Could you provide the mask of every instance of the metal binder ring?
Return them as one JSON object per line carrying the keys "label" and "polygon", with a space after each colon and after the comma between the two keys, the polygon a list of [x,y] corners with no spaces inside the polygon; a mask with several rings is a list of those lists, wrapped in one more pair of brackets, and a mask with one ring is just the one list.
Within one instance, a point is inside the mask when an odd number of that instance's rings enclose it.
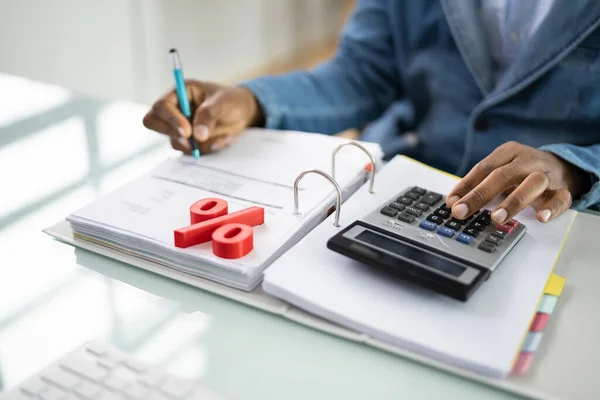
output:
{"label": "metal binder ring", "polygon": [[334,226],[336,227],[340,227],[339,223],[342,200],[342,192],[340,187],[336,181],[332,177],[326,173],[320,170],[308,170],[301,173],[296,179],[293,186],[294,194],[294,215],[299,215],[299,202],[298,189],[299,183],[304,176],[311,173],[314,173],[322,176],[332,183],[337,191],[336,210]]}
{"label": "metal binder ring", "polygon": [[332,154],[332,176],[335,180],[335,158],[337,153],[344,147],[350,145],[357,147],[367,154],[371,162],[372,167],[370,179],[369,190],[370,193],[374,193],[373,189],[376,170],[376,164],[374,159],[371,153],[362,145],[356,142],[352,141],[347,143],[342,144],[336,147]]}

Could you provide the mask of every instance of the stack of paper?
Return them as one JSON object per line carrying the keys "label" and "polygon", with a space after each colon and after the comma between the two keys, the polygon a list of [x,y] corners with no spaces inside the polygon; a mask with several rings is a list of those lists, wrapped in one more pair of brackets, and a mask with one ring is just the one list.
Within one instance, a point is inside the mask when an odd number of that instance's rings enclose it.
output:
{"label": "stack of paper", "polygon": [[[266,273],[263,288],[268,293],[320,317],[366,335],[365,341],[377,340],[460,368],[495,377],[503,377],[509,374],[518,355],[549,278],[575,215],[575,211],[569,211],[547,224],[538,223],[533,209],[529,208],[519,214],[517,219],[527,225],[527,233],[487,280],[467,302],[461,302],[408,283],[327,249],[326,242],[340,230],[333,225],[331,217],[320,225],[272,265]],[[344,227],[367,214],[406,187],[417,185],[439,193],[448,193],[456,183],[456,179],[404,157],[396,157],[378,173],[374,194],[369,193],[364,186],[342,206],[340,224]]]}
{"label": "stack of paper", "polygon": [[[293,132],[250,130],[241,135],[231,147],[215,155],[202,156],[199,161],[187,156],[167,161],[145,176],[75,212],[67,218],[75,235],[175,269],[245,290],[251,290],[260,282],[264,269],[325,218],[336,199],[334,187],[322,176],[308,175],[301,181],[299,193],[300,215],[293,215],[293,184],[296,177],[305,170],[318,169],[331,173],[331,158],[333,150],[347,140],[322,135]],[[265,207],[265,224],[254,228],[254,250],[244,257],[233,260],[222,259],[213,254],[211,242],[183,249],[174,247],[174,230],[190,225],[189,207],[195,202],[208,197],[222,198],[228,202],[230,213],[253,206]],[[336,178],[346,199],[363,184],[369,173],[364,168],[369,159],[356,148],[346,148],[336,156]],[[378,145],[363,143],[377,160],[381,160],[382,153]]]}

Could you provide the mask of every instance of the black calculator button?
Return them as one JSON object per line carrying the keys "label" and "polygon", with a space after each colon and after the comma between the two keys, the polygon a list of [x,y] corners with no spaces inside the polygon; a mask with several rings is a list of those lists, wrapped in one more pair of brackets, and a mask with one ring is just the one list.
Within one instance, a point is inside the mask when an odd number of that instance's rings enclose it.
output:
{"label": "black calculator button", "polygon": [[440,224],[444,222],[444,219],[438,215],[432,214],[428,216],[427,219],[428,220],[435,223]]}
{"label": "black calculator button", "polygon": [[401,196],[395,201],[406,205],[411,205],[413,202],[414,201],[409,198],[404,196]]}
{"label": "black calculator button", "polygon": [[397,218],[402,221],[405,222],[410,223],[414,222],[416,217],[413,215],[409,214],[405,212],[402,212]]}
{"label": "black calculator button", "polygon": [[467,228],[463,230],[463,234],[464,233],[471,236],[475,238],[479,235],[480,231],[478,229],[472,228]]}
{"label": "black calculator button", "polygon": [[467,220],[461,220],[454,218],[452,218],[451,221],[461,225],[465,225],[467,222]]}
{"label": "black calculator button", "polygon": [[417,208],[413,207],[406,207],[405,212],[413,215],[417,217],[419,217],[422,215],[422,211]]}
{"label": "black calculator button", "polygon": [[476,221],[472,221],[468,226],[468,228],[474,228],[480,230],[481,230],[485,229],[485,225],[480,222]]}
{"label": "black calculator button", "polygon": [[410,192],[408,192],[404,194],[404,196],[409,198],[413,200],[418,200],[420,197],[420,195]]}
{"label": "black calculator button", "polygon": [[489,217],[490,215],[491,217],[491,211],[489,210],[482,210],[481,213],[481,215],[484,215]]}
{"label": "black calculator button", "polygon": [[497,238],[504,239],[506,237],[507,233],[503,231],[499,230],[496,230],[490,233],[492,234],[490,235],[494,236],[499,237]]}
{"label": "black calculator button", "polygon": [[389,207],[385,206],[387,207],[382,208],[380,212],[382,214],[391,217],[395,217],[398,213],[398,211],[393,208]]}
{"label": "black calculator button", "polygon": [[452,209],[445,204],[447,203],[443,203],[440,207],[441,210],[449,211],[450,212],[451,210]]}
{"label": "black calculator button", "polygon": [[426,192],[426,190],[422,188],[416,186],[412,188],[411,191],[419,195],[424,195]]}
{"label": "black calculator button", "polygon": [[456,230],[460,230],[462,226],[461,224],[451,221],[450,221],[445,224],[446,227]]}
{"label": "black calculator button", "polygon": [[489,253],[493,253],[495,251],[496,247],[495,245],[489,242],[485,241],[484,241],[477,247],[480,249]]}
{"label": "black calculator button", "polygon": [[389,204],[389,207],[393,208],[399,211],[403,211],[404,210],[406,206],[403,204],[397,202],[393,202]]}
{"label": "black calculator button", "polygon": [[435,210],[434,214],[441,217],[442,218],[447,218],[450,216],[450,212],[449,210],[445,210],[442,207],[436,210]]}
{"label": "black calculator button", "polygon": [[429,192],[421,198],[421,201],[432,206],[442,199],[442,195],[433,192]]}
{"label": "black calculator button", "polygon": [[485,240],[495,245],[499,245],[501,244],[503,240],[502,239],[498,237],[493,235],[489,235]]}
{"label": "black calculator button", "polygon": [[476,218],[475,217],[475,221],[479,222],[487,226],[488,225],[491,223],[491,216],[482,214]]}
{"label": "black calculator button", "polygon": [[429,210],[430,206],[427,204],[422,202],[418,202],[414,204],[414,207],[419,209],[423,211],[425,211]]}

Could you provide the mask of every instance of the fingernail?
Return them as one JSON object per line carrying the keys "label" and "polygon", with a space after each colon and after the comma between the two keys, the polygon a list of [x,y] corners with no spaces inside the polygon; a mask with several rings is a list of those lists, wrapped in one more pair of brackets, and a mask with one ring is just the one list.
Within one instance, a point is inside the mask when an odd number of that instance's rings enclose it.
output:
{"label": "fingernail", "polygon": [[464,204],[459,204],[454,207],[452,211],[456,218],[459,219],[463,219],[467,216],[468,212],[468,207],[467,205],[463,203]]}
{"label": "fingernail", "polygon": [[503,224],[505,220],[506,220],[508,215],[506,210],[501,208],[496,210],[491,214],[494,220],[499,224]]}
{"label": "fingernail", "polygon": [[447,199],[447,205],[451,207],[452,206],[461,199],[459,198],[461,197],[454,195]]}
{"label": "fingernail", "polygon": [[202,141],[208,140],[209,134],[208,126],[201,124],[200,125],[196,125],[194,128],[194,134],[197,140]]}
{"label": "fingernail", "polygon": [[214,152],[218,151],[222,149],[222,144],[219,142],[214,142],[211,146],[211,151]]}
{"label": "fingernail", "polygon": [[546,222],[550,219],[551,215],[552,215],[551,210],[546,209],[542,211],[541,210],[540,215],[541,219],[545,222]]}
{"label": "fingernail", "polygon": [[233,139],[231,136],[227,136],[224,140],[224,146],[228,146],[232,143]]}
{"label": "fingernail", "polygon": [[181,136],[184,137],[186,136],[185,131],[182,127],[178,127],[178,131]]}

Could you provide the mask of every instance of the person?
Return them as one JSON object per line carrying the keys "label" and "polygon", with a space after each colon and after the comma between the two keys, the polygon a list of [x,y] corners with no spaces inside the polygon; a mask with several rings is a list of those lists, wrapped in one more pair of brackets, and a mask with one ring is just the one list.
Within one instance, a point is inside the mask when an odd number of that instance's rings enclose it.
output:
{"label": "person", "polygon": [[232,87],[201,81],[187,81],[188,90],[194,112],[192,125],[179,111],[176,93],[170,92],[156,102],[144,118],[145,127],[169,135],[173,148],[189,153],[188,139],[192,134],[198,140],[202,152],[217,151],[230,143],[245,127],[262,127],[334,134],[352,128],[365,128],[365,135],[377,138],[388,152],[402,152],[435,167],[464,176],[446,198],[455,218],[465,219],[499,195],[506,195],[491,215],[496,224],[504,224],[529,204],[536,209],[538,221],[549,222],[569,208],[584,209],[600,201],[600,2],[593,0],[568,1],[564,0],[423,0],[419,1],[359,0],[341,35],[336,54],[330,60],[311,70],[261,77]]}

